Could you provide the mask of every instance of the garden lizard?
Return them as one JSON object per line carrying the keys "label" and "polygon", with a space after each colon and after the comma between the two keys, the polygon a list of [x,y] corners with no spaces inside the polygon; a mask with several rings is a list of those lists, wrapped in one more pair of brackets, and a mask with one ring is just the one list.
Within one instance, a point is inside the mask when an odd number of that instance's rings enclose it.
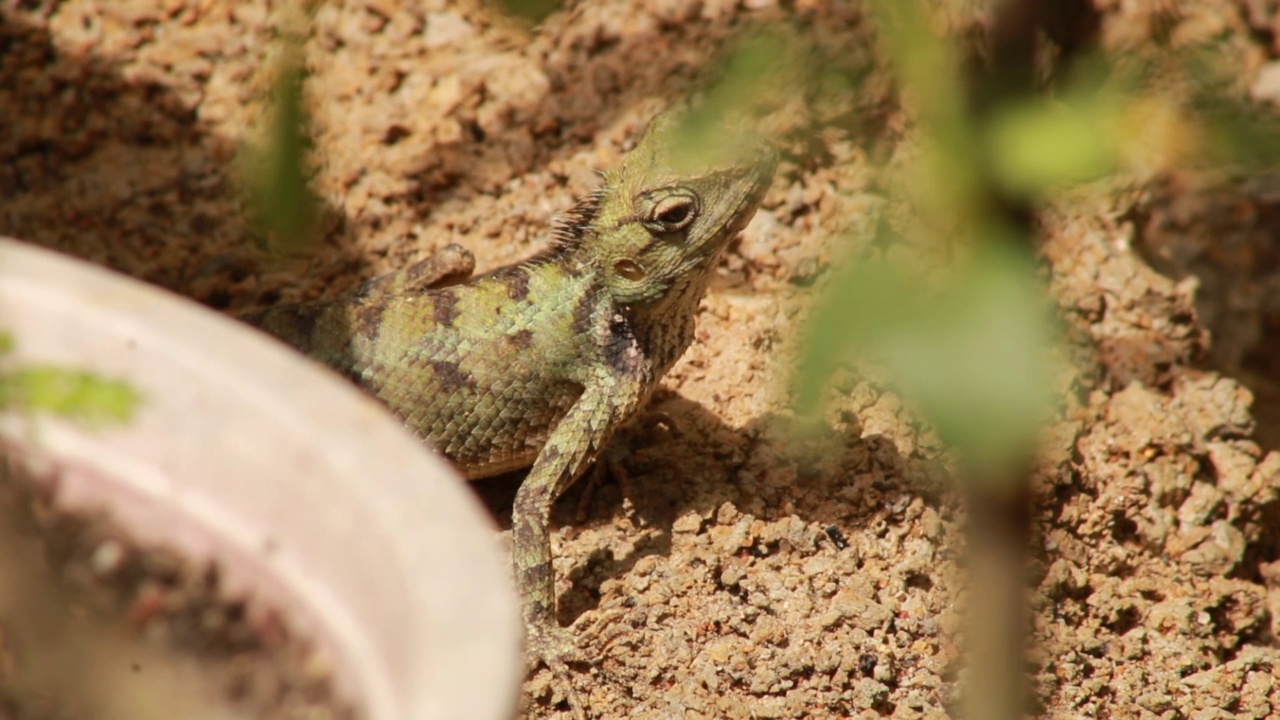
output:
{"label": "garden lizard", "polygon": [[773,176],[776,158],[769,144],[753,133],[702,123],[702,136],[692,143],[679,115],[660,115],[617,167],[604,173],[602,187],[580,201],[555,227],[552,247],[526,261],[450,287],[422,289],[423,265],[369,283],[346,298],[270,308],[248,320],[335,369],[384,402],[406,425],[447,457],[469,480],[533,466],[518,490],[513,507],[512,540],[516,583],[522,596],[529,658],[543,661],[565,685],[576,716],[584,716],[568,680],[567,662],[582,659],[556,618],[549,517],[552,503],[586,470],[617,428],[645,403],[662,377],[693,341],[696,310],[722,252],[754,214]]}

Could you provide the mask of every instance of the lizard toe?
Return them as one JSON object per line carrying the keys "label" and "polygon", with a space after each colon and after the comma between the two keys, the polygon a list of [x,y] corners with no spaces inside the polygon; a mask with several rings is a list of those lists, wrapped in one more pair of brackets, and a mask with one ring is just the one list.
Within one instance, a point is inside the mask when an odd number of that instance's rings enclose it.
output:
{"label": "lizard toe", "polygon": [[526,656],[527,670],[531,672],[541,666],[545,666],[551,671],[553,678],[553,691],[559,693],[568,703],[574,720],[588,720],[585,706],[573,683],[575,674],[568,665],[573,664],[585,664],[588,660],[566,632],[557,627],[529,626],[526,632]]}

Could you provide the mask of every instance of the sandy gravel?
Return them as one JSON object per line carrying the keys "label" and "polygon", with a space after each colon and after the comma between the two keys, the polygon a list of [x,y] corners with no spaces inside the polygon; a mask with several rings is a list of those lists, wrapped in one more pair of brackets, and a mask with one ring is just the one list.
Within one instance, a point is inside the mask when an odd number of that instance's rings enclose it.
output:
{"label": "sandy gravel", "polygon": [[[702,310],[697,343],[673,371],[649,411],[618,440],[629,448],[630,497],[606,480],[587,498],[576,488],[555,510],[560,612],[596,663],[578,686],[599,718],[943,718],[956,697],[958,509],[935,464],[942,450],[895,396],[864,377],[848,378],[826,436],[796,445],[780,390],[805,290],[839,251],[832,242],[864,243],[886,203],[880,162],[893,158],[905,133],[866,22],[853,4],[807,0],[655,0],[579,3],[530,29],[473,2],[358,0],[323,2],[307,47],[315,138],[324,155],[314,182],[325,203],[324,243],[309,260],[260,263],[235,190],[236,148],[254,138],[273,56],[272,5],[261,0],[69,0],[0,4],[0,230],[117,268],[224,310],[334,293],[456,241],[474,251],[481,271],[518,259],[543,246],[548,222],[620,155],[652,114],[682,95],[728,37],[756,23],[790,20],[817,47],[840,49],[837,69],[860,82],[856,93],[822,95],[801,121],[818,133],[791,146],[763,208],[727,259]],[[1176,175],[1147,186],[1065,204],[1046,216],[1043,250],[1052,291],[1077,343],[1078,371],[1036,475],[1035,688],[1047,718],[1264,718],[1280,713],[1280,360],[1280,193],[1273,182],[1214,184]],[[1211,0],[1168,14],[1165,3],[1096,1],[1104,45],[1121,51],[1148,42],[1218,44],[1240,63],[1240,92],[1270,103],[1279,97],[1280,10],[1271,2]],[[526,682],[527,718],[568,718],[544,670]],[[499,518],[506,514],[518,477],[477,484]]]}

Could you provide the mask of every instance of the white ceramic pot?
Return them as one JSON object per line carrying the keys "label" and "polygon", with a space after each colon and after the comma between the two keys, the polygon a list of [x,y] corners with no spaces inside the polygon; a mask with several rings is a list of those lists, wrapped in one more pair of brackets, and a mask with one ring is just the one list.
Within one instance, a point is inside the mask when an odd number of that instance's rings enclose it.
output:
{"label": "white ceramic pot", "polygon": [[197,560],[216,560],[226,589],[243,591],[284,611],[292,630],[315,641],[331,657],[338,690],[364,710],[367,720],[506,720],[512,716],[521,676],[519,611],[494,526],[459,476],[373,401],[344,381],[260,333],[177,296],[100,268],[9,239],[0,238],[0,331],[11,333],[17,347],[6,363],[51,363],[124,380],[143,395],[136,417],[125,425],[90,429],[55,418],[0,413],[0,441],[60,468],[57,503],[70,507],[103,508],[142,542],[158,541]]}

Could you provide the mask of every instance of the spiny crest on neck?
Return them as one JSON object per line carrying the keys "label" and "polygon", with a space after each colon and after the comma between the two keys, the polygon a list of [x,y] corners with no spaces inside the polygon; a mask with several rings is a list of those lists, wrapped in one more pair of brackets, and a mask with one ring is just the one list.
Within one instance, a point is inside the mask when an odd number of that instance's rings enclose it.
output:
{"label": "spiny crest on neck", "polygon": [[553,220],[550,233],[552,242],[545,249],[521,264],[527,267],[542,265],[560,260],[584,242],[588,229],[597,217],[602,200],[607,190],[607,186],[602,186],[579,198],[575,205],[565,212],[557,214]]}
{"label": "spiny crest on neck", "polygon": [[587,229],[598,215],[601,202],[607,189],[603,186],[578,199],[574,206],[554,219],[551,233],[553,244],[552,250],[559,254],[581,243],[585,236]]}

